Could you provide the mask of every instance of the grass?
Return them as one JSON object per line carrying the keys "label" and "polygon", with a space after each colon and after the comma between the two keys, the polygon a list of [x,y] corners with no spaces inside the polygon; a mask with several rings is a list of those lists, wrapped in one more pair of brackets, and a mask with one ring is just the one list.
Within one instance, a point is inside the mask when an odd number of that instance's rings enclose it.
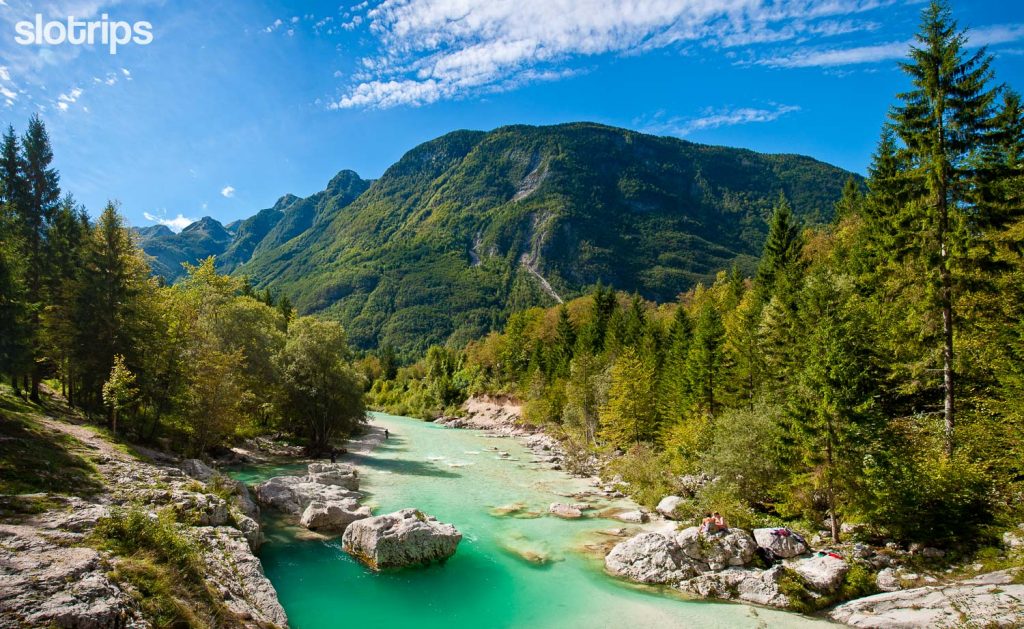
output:
{"label": "grass", "polygon": [[21,494],[47,492],[69,495],[86,496],[99,492],[102,488],[96,469],[86,456],[87,449],[79,441],[68,435],[53,432],[40,424],[34,417],[36,408],[13,395],[9,387],[3,386],[0,390],[0,494]]}
{"label": "grass", "polygon": [[116,511],[99,522],[90,540],[93,546],[119,556],[110,575],[114,581],[127,586],[141,607],[144,615],[156,627],[200,629],[241,626],[238,620],[224,606],[218,594],[206,584],[201,550],[196,543],[184,532],[173,511],[165,508],[155,518],[139,506]]}

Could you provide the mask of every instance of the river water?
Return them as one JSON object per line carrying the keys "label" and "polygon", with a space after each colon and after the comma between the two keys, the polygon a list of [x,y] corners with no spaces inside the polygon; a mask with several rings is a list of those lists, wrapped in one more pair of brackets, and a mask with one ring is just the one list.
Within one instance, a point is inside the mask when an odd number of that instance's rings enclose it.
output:
{"label": "river water", "polygon": [[[392,437],[368,455],[349,455],[345,460],[358,466],[368,504],[378,514],[413,506],[457,527],[465,535],[455,556],[443,565],[379,574],[367,570],[341,550],[339,540],[310,539],[302,530],[273,520],[265,522],[268,538],[259,555],[294,629],[323,629],[339,627],[449,629],[484,627],[560,628],[691,627],[803,627],[825,623],[792,614],[741,605],[693,601],[620,582],[603,574],[600,555],[584,548],[610,539],[597,531],[624,525],[596,517],[570,521],[544,515],[537,517],[500,517],[490,513],[494,507],[522,502],[528,512],[545,513],[550,502],[574,502],[563,496],[586,488],[586,482],[529,462],[534,456],[513,439],[492,437],[473,431],[446,429],[408,418],[373,413],[372,423],[389,429]],[[236,471],[235,477],[251,483],[276,475],[303,472],[304,466],[264,467]],[[494,448],[510,454],[503,459]]]}

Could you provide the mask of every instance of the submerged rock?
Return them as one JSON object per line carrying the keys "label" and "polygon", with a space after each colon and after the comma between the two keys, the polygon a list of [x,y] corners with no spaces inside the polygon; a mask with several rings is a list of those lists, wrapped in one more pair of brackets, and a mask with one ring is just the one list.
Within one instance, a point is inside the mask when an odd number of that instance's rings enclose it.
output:
{"label": "submerged rock", "polygon": [[440,522],[416,509],[408,508],[389,514],[358,520],[348,526],[342,538],[343,549],[374,570],[379,570],[429,564],[434,562],[445,561],[455,553],[463,535],[452,525]]}
{"label": "submerged rock", "polygon": [[640,524],[648,522],[649,518],[648,514],[640,510],[631,510],[617,513],[612,516],[615,519],[627,523]]}
{"label": "submerged rock", "polygon": [[552,503],[549,507],[549,513],[561,518],[568,519],[577,519],[582,517],[582,510],[576,507],[578,506],[561,503]]}

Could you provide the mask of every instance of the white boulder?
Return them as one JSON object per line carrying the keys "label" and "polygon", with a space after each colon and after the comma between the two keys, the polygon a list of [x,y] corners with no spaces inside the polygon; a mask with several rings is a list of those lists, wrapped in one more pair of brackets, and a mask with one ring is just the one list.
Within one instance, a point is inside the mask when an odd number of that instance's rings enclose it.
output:
{"label": "white boulder", "polygon": [[342,538],[343,549],[374,570],[378,570],[428,564],[439,561],[443,562],[455,553],[463,535],[452,525],[440,522],[416,509],[408,508],[389,514],[358,520],[352,523],[346,528]]}
{"label": "white boulder", "polygon": [[310,530],[325,531],[343,531],[352,522],[373,516],[371,510],[367,507],[361,507],[355,499],[350,498],[338,501],[313,500],[305,509],[300,520],[300,524]]}
{"label": "white boulder", "polygon": [[656,508],[656,511],[665,517],[673,520],[677,518],[675,512],[679,504],[684,500],[681,497],[672,495],[664,497],[658,504]]}
{"label": "white boulder", "polygon": [[791,532],[782,535],[781,531],[788,531],[788,529],[780,528],[759,528],[753,530],[753,536],[758,546],[776,557],[785,559],[801,555],[808,551],[807,545],[801,541]]}
{"label": "white boulder", "polygon": [[803,578],[811,587],[820,592],[833,592],[841,586],[850,567],[846,561],[827,555],[805,558],[787,562],[787,566]]}

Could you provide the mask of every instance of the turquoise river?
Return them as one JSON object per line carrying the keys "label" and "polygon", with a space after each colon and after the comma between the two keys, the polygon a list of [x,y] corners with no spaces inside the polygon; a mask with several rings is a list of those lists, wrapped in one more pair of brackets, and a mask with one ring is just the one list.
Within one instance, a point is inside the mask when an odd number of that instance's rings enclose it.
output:
{"label": "turquoise river", "polygon": [[[793,614],[741,605],[692,601],[623,583],[604,574],[599,554],[584,549],[609,540],[597,531],[621,525],[598,517],[572,521],[546,516],[527,518],[498,517],[490,513],[493,507],[521,502],[534,512],[545,513],[549,504],[587,487],[586,482],[530,462],[535,457],[514,439],[493,437],[474,431],[446,429],[408,418],[373,413],[372,423],[390,430],[392,436],[367,455],[348,455],[345,460],[358,466],[369,506],[378,514],[413,506],[455,525],[465,535],[456,555],[443,565],[382,574],[368,571],[341,550],[339,539],[315,539],[296,528],[272,521],[265,522],[269,539],[260,554],[267,575],[273,583],[293,629],[349,627],[424,629],[486,627],[560,628],[649,627],[801,627],[825,623]],[[302,466],[262,467],[236,471],[235,477],[253,484],[274,475],[302,473]],[[541,566],[525,559],[524,555],[551,559]],[[499,457],[496,448],[509,453],[508,459]]]}

